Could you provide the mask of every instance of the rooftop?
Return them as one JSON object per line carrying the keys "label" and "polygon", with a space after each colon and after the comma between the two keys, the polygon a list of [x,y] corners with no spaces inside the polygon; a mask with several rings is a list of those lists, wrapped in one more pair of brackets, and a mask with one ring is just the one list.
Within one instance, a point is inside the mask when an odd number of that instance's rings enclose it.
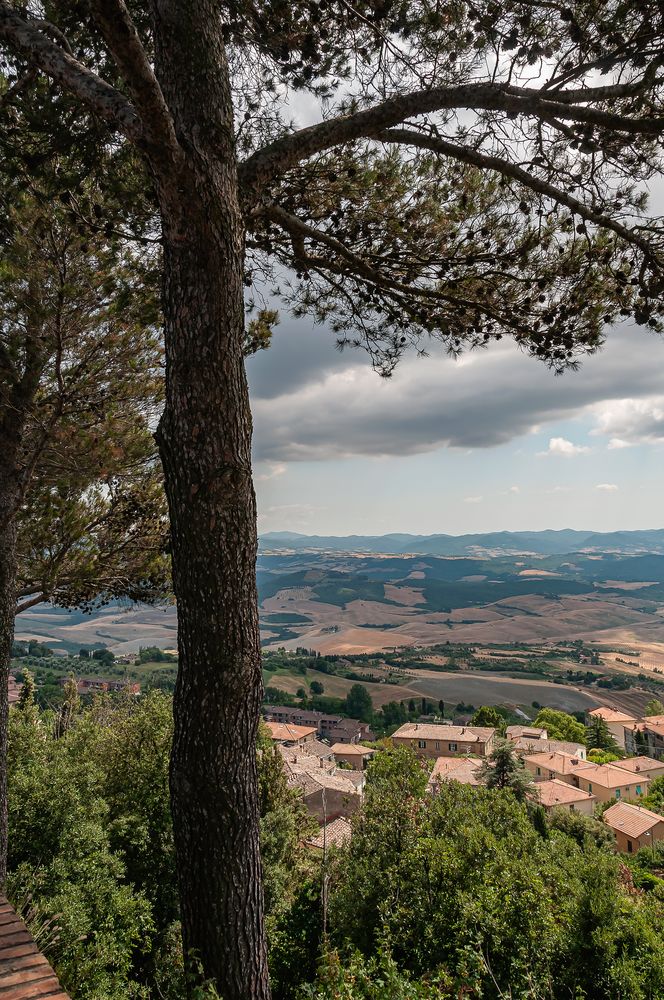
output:
{"label": "rooftop", "polygon": [[535,792],[542,806],[550,808],[559,805],[568,805],[583,801],[594,800],[594,796],[590,793],[582,790],[558,779],[539,782],[535,787]]}
{"label": "rooftop", "polygon": [[370,748],[355,744],[334,743],[330,749],[331,753],[336,754],[336,753],[340,754],[364,756],[374,754],[375,750]]}
{"label": "rooftop", "polygon": [[34,940],[23,922],[4,896],[0,896],[0,995],[3,1000],[41,1000],[46,997],[50,1000],[69,1000],[68,996],[62,989],[52,968],[44,956],[40,953]]}
{"label": "rooftop", "polygon": [[606,788],[618,788],[625,785],[631,785],[638,781],[649,782],[648,774],[638,775],[619,767],[614,763],[602,765],[598,765],[588,762],[583,762],[583,769],[580,774],[583,779]]}
{"label": "rooftop", "polygon": [[429,788],[435,785],[437,781],[455,780],[463,784],[479,786],[478,770],[482,767],[482,761],[476,758],[467,758],[441,757],[436,760],[429,779]]}
{"label": "rooftop", "polygon": [[307,845],[322,850],[326,847],[337,846],[342,846],[350,840],[352,828],[350,822],[343,817],[339,817],[322,826],[317,834],[306,841]]}
{"label": "rooftop", "polygon": [[605,722],[622,723],[633,723],[636,719],[617,710],[605,706],[601,706],[588,712],[589,716],[602,718]]}
{"label": "rooftop", "polygon": [[659,824],[664,824],[664,817],[653,812],[643,807],[622,802],[618,802],[607,809],[603,815],[604,822],[613,829],[634,838],[639,838]]}
{"label": "rooftop", "polygon": [[394,733],[393,737],[417,740],[422,739],[469,742],[487,742],[495,733],[495,729],[488,727],[470,727],[447,725],[405,723]]}
{"label": "rooftop", "polygon": [[575,757],[580,757],[581,752],[585,753],[585,747],[581,744],[571,742],[555,740],[543,739],[534,740],[525,736],[521,736],[513,740],[514,745],[517,750],[528,751],[532,753],[560,753]]}
{"label": "rooftop", "polygon": [[291,765],[292,770],[317,772],[321,770],[326,771],[336,771],[336,766],[334,761],[308,752],[309,743],[308,742],[301,746],[287,746],[282,743],[277,744],[278,748],[285,763]]}
{"label": "rooftop", "polygon": [[521,738],[530,738],[536,740],[547,739],[548,733],[546,729],[521,725],[511,725],[506,728],[506,735],[508,739],[513,740]]}
{"label": "rooftop", "polygon": [[282,742],[295,741],[314,735],[317,731],[315,728],[288,724],[287,723],[265,722],[267,727],[273,740]]}
{"label": "rooftop", "polygon": [[655,770],[661,770],[664,766],[664,762],[645,756],[638,756],[612,762],[613,766],[634,773],[646,773]]}
{"label": "rooftop", "polygon": [[577,773],[590,766],[588,762],[579,758],[564,753],[556,752],[549,753],[542,752],[526,755],[525,760],[532,763],[536,766],[542,767],[565,774]]}

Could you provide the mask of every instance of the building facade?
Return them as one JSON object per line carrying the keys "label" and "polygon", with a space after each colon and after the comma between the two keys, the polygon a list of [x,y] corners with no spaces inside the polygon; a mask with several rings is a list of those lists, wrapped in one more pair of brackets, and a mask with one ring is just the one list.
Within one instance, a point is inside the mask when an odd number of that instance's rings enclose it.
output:
{"label": "building facade", "polygon": [[492,752],[496,729],[485,727],[473,727],[411,723],[405,723],[391,737],[394,746],[409,746],[421,757],[431,758],[461,756],[465,754],[480,757],[488,756]]}

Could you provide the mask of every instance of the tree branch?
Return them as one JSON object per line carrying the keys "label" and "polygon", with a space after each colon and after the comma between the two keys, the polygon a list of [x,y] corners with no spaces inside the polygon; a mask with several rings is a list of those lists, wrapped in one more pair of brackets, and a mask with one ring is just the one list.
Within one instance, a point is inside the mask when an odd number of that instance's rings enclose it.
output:
{"label": "tree branch", "polygon": [[136,28],[123,0],[94,0],[95,20],[125,82],[143,124],[143,128],[155,148],[178,155],[179,149],[171,115]]}
{"label": "tree branch", "polygon": [[615,131],[622,131],[631,134],[660,135],[664,130],[664,117],[635,119],[584,106],[595,101],[604,101],[639,92],[635,85],[623,85],[556,92],[554,101],[540,91],[501,84],[487,83],[418,91],[393,97],[373,107],[349,115],[333,118],[299,130],[278,139],[252,154],[240,167],[240,180],[246,190],[257,189],[276,176],[281,175],[302,160],[344,143],[362,138],[373,138],[385,129],[401,124],[410,118],[443,110],[485,110],[537,117],[541,113],[564,119],[584,122]]}
{"label": "tree branch", "polygon": [[17,616],[23,612],[47,600],[48,600],[48,595],[44,593],[40,593],[18,604],[16,608],[15,615]]}
{"label": "tree branch", "polygon": [[493,170],[505,176],[509,176],[526,187],[563,205],[586,220],[592,222],[598,226],[613,231],[628,243],[639,247],[649,259],[656,261],[656,254],[648,241],[620,223],[591,208],[578,199],[548,182],[537,177],[520,167],[498,157],[481,153],[471,148],[457,145],[446,140],[407,129],[389,129],[376,136],[379,141],[409,145],[430,150],[476,166],[480,168]]}
{"label": "tree branch", "polygon": [[[486,301],[477,302],[450,295],[436,289],[407,284],[397,281],[391,276],[386,276],[350,250],[339,240],[310,226],[278,206],[274,205],[264,207],[263,214],[290,234],[298,237],[302,242],[307,239],[326,246],[345,260],[354,274],[369,282],[391,297],[398,297],[402,303],[404,295],[480,311],[499,322],[505,321]],[[318,268],[324,267],[343,275],[344,270],[332,261],[305,256],[302,263],[311,263]]]}
{"label": "tree branch", "polygon": [[11,49],[79,98],[89,109],[111,124],[133,141],[140,145],[144,145],[145,135],[135,109],[122,93],[111,86],[49,38],[45,33],[23,18],[5,0],[0,0],[0,39],[6,42]]}

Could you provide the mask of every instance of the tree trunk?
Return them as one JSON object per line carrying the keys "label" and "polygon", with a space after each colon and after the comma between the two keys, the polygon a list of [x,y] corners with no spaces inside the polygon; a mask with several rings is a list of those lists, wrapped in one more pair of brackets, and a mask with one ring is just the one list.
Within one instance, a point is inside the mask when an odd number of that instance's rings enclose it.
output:
{"label": "tree trunk", "polygon": [[0,463],[0,889],[4,888],[7,874],[8,830],[7,775],[8,727],[8,686],[16,607],[17,541],[16,515],[19,501],[19,492],[12,455],[15,449],[6,443],[7,448],[0,447],[0,454],[4,455]]}
{"label": "tree trunk", "polygon": [[255,499],[251,474],[251,417],[242,348],[244,329],[244,228],[238,198],[231,97],[218,8],[212,0],[156,0],[156,68],[184,156],[172,185],[158,181],[164,233],[164,322],[167,371],[165,408],[158,434],[171,519],[174,590],[177,599],[179,666],[174,702],[175,727],[170,779],[185,954],[199,962],[204,976],[213,980],[223,1000],[268,1000],[270,995],[263,918],[255,745],[262,690],[255,568],[257,545]]}

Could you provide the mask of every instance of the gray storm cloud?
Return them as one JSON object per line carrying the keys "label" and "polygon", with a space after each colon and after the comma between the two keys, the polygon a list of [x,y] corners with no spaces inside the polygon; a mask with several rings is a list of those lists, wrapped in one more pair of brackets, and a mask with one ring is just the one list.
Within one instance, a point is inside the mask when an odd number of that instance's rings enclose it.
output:
{"label": "gray storm cloud", "polygon": [[285,322],[277,330],[272,348],[248,362],[255,423],[255,457],[273,462],[327,459],[358,455],[407,455],[448,447],[478,449],[502,445],[544,423],[568,419],[587,411],[597,423],[596,432],[618,442],[635,443],[641,425],[644,437],[664,437],[664,412],[643,402],[663,391],[664,343],[652,334],[636,329],[619,329],[610,334],[603,352],[585,360],[580,371],[557,376],[507,343],[468,354],[458,361],[434,354],[427,358],[405,357],[391,380],[383,380],[373,372],[364,353],[334,351],[333,336],[304,323]]}

